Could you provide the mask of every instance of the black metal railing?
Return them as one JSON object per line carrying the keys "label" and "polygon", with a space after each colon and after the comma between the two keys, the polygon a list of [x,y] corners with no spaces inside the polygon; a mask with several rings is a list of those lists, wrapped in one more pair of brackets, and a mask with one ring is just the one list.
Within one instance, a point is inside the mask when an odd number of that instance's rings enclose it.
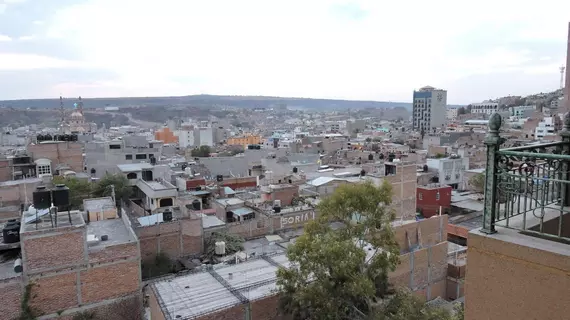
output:
{"label": "black metal railing", "polygon": [[502,120],[499,114],[493,114],[489,121],[489,131],[485,139],[485,143],[487,147],[487,158],[485,184],[485,202],[482,231],[488,233],[495,233],[497,226],[516,229],[530,235],[570,243],[570,114],[564,117],[565,126],[560,135],[563,141],[501,149],[499,148],[506,140],[498,135]]}

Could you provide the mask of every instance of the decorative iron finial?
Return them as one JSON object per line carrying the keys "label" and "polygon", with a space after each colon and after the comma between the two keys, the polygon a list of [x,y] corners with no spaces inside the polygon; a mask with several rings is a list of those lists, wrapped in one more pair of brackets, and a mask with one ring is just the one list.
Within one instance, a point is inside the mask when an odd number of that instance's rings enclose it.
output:
{"label": "decorative iron finial", "polygon": [[502,117],[497,113],[493,113],[490,118],[488,124],[489,127],[489,131],[493,133],[498,133],[502,124]]}

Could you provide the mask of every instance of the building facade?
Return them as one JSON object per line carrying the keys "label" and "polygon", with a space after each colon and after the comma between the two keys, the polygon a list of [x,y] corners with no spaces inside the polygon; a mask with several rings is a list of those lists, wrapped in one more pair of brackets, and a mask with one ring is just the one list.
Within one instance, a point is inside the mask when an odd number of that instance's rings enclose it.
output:
{"label": "building facade", "polygon": [[427,86],[413,92],[413,126],[414,130],[422,131],[423,130],[428,132],[440,128],[446,124],[447,106],[447,91]]}
{"label": "building facade", "polygon": [[480,114],[485,114],[490,115],[497,111],[499,107],[499,103],[489,102],[481,102],[483,103],[479,103],[471,104],[471,113]]}

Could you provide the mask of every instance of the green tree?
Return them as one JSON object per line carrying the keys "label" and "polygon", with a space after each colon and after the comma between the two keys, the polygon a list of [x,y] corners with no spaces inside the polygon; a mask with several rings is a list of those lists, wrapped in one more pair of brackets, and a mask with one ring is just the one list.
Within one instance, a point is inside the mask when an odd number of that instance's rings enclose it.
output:
{"label": "green tree", "polygon": [[370,318],[374,320],[463,320],[462,314],[450,312],[444,308],[427,305],[410,291],[406,289],[399,289],[395,294],[379,305]]}
{"label": "green tree", "polygon": [[485,179],[485,173],[478,173],[470,178],[469,180],[469,184],[473,187],[474,190],[478,192],[482,192],[484,191]]}
{"label": "green tree", "polygon": [[133,190],[129,183],[129,181],[124,175],[116,174],[106,174],[98,183],[94,185],[93,192],[94,197],[103,197],[112,195],[112,190],[111,186],[114,186],[115,198],[117,205],[120,205],[120,200],[127,200],[132,194]]}
{"label": "green tree", "polygon": [[203,145],[199,147],[194,149],[191,151],[191,155],[194,157],[209,157],[211,152],[211,148],[210,147],[206,145]]}
{"label": "green tree", "polygon": [[[296,319],[352,319],[361,312],[368,313],[377,298],[381,298],[390,292],[388,282],[388,272],[393,271],[399,260],[399,248],[395,240],[390,224],[394,217],[394,213],[389,207],[392,195],[391,185],[386,180],[381,187],[376,187],[370,182],[352,185],[342,185],[329,197],[325,198],[318,206],[320,217],[306,225],[304,233],[288,250],[287,255],[291,264],[290,269],[280,268],[277,274],[277,281],[280,292],[280,307],[282,312]],[[346,225],[338,230],[330,227],[330,221],[341,221]],[[368,244],[383,249],[372,252],[364,249]]]}
{"label": "green tree", "polygon": [[92,188],[92,184],[86,179],[79,179],[74,177],[66,178],[59,176],[54,176],[53,181],[54,185],[61,184],[65,184],[69,189],[70,203],[71,209],[75,210],[83,208],[83,200],[91,197]]}

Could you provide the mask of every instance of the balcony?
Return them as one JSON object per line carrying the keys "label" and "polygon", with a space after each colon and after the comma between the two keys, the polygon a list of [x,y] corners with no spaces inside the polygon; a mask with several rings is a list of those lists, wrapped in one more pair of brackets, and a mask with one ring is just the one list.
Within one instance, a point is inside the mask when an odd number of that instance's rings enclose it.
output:
{"label": "balcony", "polygon": [[467,267],[465,293],[466,301],[465,320],[490,319],[568,319],[570,304],[560,302],[560,297],[567,297],[570,280],[570,113],[564,117],[564,129],[559,133],[563,141],[557,142],[501,149],[506,140],[500,134],[502,119],[496,112],[489,120],[489,131],[485,139],[487,158],[485,184],[485,199],[482,229],[470,231],[467,239],[469,263]]}

